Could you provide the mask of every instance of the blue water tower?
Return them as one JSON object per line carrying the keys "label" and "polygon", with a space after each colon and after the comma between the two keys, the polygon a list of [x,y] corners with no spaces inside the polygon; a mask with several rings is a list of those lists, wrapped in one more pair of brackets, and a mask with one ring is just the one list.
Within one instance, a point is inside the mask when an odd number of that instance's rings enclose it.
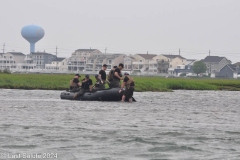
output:
{"label": "blue water tower", "polygon": [[35,52],[35,43],[41,39],[43,38],[45,33],[43,28],[39,26],[35,25],[26,25],[28,26],[24,26],[21,31],[21,33],[22,37],[26,39],[30,44],[30,52]]}

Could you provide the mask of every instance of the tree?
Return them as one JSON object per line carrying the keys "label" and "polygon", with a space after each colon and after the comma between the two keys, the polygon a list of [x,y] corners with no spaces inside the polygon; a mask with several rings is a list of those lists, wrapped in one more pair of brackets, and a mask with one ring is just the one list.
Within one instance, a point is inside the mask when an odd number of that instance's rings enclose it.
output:
{"label": "tree", "polygon": [[205,63],[202,62],[202,61],[198,61],[194,63],[193,66],[193,72],[197,74],[198,77],[198,74],[203,73],[205,73],[207,68]]}

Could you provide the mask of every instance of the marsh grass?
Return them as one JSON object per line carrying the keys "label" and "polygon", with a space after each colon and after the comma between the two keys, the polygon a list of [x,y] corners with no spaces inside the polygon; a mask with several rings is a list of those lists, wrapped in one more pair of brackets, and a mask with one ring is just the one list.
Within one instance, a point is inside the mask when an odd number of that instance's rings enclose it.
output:
{"label": "marsh grass", "polygon": [[[212,79],[208,78],[204,79],[180,78],[174,78],[152,77],[134,76],[135,86],[136,84],[135,91],[142,92],[146,91],[161,92],[165,92],[175,90],[223,90],[240,91],[240,80],[230,79]],[[0,88],[15,89],[30,89],[53,90],[64,90],[69,88],[69,81],[73,78],[74,74],[0,74]],[[92,76],[90,76],[94,84],[96,79]],[[79,78],[83,80],[83,76]]]}

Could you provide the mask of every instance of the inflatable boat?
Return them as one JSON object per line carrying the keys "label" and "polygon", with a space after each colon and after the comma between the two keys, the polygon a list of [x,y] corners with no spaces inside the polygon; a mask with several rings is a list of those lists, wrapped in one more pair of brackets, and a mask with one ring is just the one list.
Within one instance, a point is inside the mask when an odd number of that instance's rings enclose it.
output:
{"label": "inflatable boat", "polygon": [[[112,88],[108,89],[100,90],[86,92],[81,96],[76,99],[76,100],[85,101],[121,101],[122,97],[122,93],[119,93],[120,88]],[[67,90],[63,92],[62,92],[60,96],[61,99],[73,100],[74,95],[78,92],[77,91],[71,90]],[[132,101],[135,102],[137,101],[132,97]],[[127,97],[125,100],[126,101],[128,101]]]}

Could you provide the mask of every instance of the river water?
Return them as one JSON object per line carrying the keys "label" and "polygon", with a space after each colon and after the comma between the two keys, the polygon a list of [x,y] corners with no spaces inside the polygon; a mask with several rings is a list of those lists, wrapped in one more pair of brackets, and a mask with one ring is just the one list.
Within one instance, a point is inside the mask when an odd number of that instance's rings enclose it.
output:
{"label": "river water", "polygon": [[0,159],[48,159],[71,160],[158,160],[162,159],[179,160],[210,159],[227,159],[231,160],[240,159],[240,92],[220,91],[186,91],[180,90],[167,93],[153,93],[155,92],[134,93],[134,97],[138,101],[134,103],[118,102],[92,102],[60,100],[60,91],[24,90],[16,90],[0,89]]}

